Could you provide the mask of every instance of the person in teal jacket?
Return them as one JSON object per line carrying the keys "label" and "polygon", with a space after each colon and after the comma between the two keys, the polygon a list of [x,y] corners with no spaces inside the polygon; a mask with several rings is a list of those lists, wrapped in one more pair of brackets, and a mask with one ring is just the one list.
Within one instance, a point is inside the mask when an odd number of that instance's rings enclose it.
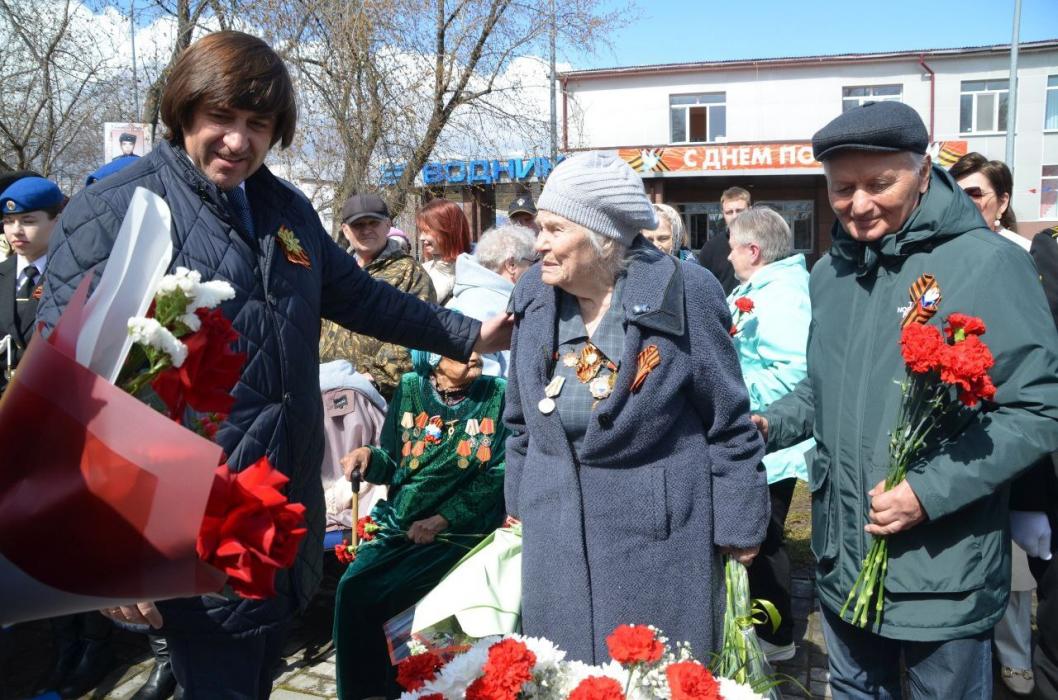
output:
{"label": "person in teal jacket", "polygon": [[[834,698],[900,697],[901,655],[914,697],[989,698],[992,687],[990,632],[1006,608],[1010,585],[1009,481],[1058,446],[1058,339],[1029,255],[987,228],[975,206],[945,171],[930,164],[927,131],[915,110],[899,102],[869,103],[836,118],[813,137],[814,156],[824,164],[831,206],[836,214],[831,250],[811,272],[812,324],[807,354],[808,377],[756,419],[772,450],[814,436],[818,448],[809,470],[813,520],[812,548],[817,560],[817,592],[821,603]],[[918,452],[905,481],[884,492],[890,430],[895,426],[902,395],[897,382],[906,375],[898,344],[903,317],[924,303],[937,311],[928,322],[938,326],[954,311],[982,318],[988,329],[983,338],[996,358],[989,373],[997,389],[993,400],[974,409],[964,409],[946,430],[952,439],[928,444]],[[851,625],[839,615],[874,535],[888,536],[889,561],[884,581],[884,610],[865,630]],[[939,297],[910,290],[928,274],[939,288]]]}
{"label": "person in teal jacket", "polygon": [[[808,285],[809,277],[803,254],[794,255],[792,232],[783,218],[769,207],[757,206],[744,211],[731,223],[729,260],[740,283],[727,298],[733,321],[731,332],[750,400],[750,411],[759,412],[790,391],[807,375],[806,350],[811,314]],[[767,622],[756,626],[764,650],[771,661],[789,660],[797,653],[793,638],[790,560],[784,544],[785,522],[798,478],[808,480],[804,452],[813,445],[810,439],[767,455],[763,461],[768,478],[771,513],[766,536],[759,554],[749,569],[751,596],[773,602],[780,616],[780,624],[774,631]]]}

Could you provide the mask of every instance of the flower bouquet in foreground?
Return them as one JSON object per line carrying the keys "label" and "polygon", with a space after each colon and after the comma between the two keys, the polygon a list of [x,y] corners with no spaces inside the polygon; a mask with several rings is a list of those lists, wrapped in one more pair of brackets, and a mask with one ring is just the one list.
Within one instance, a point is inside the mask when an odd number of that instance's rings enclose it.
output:
{"label": "flower bouquet in foreground", "polygon": [[[988,374],[995,361],[990,351],[980,337],[986,330],[984,323],[975,317],[954,313],[947,318],[943,333],[933,325],[911,322],[903,328],[900,343],[907,374],[900,384],[902,400],[898,422],[891,434],[889,445],[889,470],[884,486],[888,491],[905,479],[910,465],[926,444],[937,445],[952,436],[943,434],[945,419],[966,407],[972,408],[994,396],[995,388]],[[842,617],[851,607],[853,624],[862,628],[867,626],[872,610],[876,623],[880,623],[884,604],[884,584],[888,561],[888,538],[875,536],[856,580],[841,611]]]}
{"label": "flower bouquet in foreground", "polygon": [[[130,318],[128,328],[133,344],[118,382],[123,389],[156,408],[158,399],[165,408],[158,407],[174,421],[185,424],[211,441],[235,403],[231,393],[242,372],[246,357],[232,349],[239,336],[218,306],[236,295],[230,283],[220,281],[202,281],[200,273],[178,266],[173,274],[162,276],[147,316]],[[195,550],[202,561],[223,571],[232,590],[241,597],[257,599],[273,596],[275,571],[292,566],[301,540],[306,534],[303,505],[289,503],[281,491],[288,481],[264,458],[234,474],[225,463],[216,468]]]}
{"label": "flower bouquet in foreground", "polygon": [[548,640],[512,635],[482,639],[449,660],[434,652],[425,651],[408,658],[397,667],[398,681],[407,691],[401,696],[402,700],[513,700],[519,699],[620,700],[760,700],[764,698],[746,685],[727,678],[718,678],[704,665],[693,658],[687,644],[678,644],[672,649],[656,629],[646,626],[621,625],[606,640],[612,661],[595,666],[565,659],[565,653]]}

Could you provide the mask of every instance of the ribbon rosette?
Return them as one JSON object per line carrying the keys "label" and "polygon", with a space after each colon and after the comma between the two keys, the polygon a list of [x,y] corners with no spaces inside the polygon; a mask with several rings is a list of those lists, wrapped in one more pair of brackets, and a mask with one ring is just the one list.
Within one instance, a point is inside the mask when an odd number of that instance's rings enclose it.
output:
{"label": "ribbon rosette", "polygon": [[199,558],[225,572],[234,592],[245,598],[260,599],[275,595],[274,580],[276,570],[290,567],[294,562],[299,544],[307,532],[304,522],[305,507],[298,503],[290,503],[279,489],[289,482],[287,478],[273,468],[265,456],[239,473],[232,473],[225,464],[217,468],[197,544]]}

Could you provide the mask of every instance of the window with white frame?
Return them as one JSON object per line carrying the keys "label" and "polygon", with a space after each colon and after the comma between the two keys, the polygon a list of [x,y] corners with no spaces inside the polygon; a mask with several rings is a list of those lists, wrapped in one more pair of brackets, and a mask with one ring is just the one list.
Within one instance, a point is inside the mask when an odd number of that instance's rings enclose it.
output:
{"label": "window with white frame", "polygon": [[902,86],[898,84],[891,84],[887,85],[857,86],[842,87],[842,111],[844,112],[859,106],[868,101],[901,101],[902,95]]}
{"label": "window with white frame", "polygon": [[1008,80],[1004,79],[965,81],[961,82],[960,107],[960,133],[976,133],[1003,132],[1006,128],[1008,97]]}
{"label": "window with white frame", "polygon": [[1058,219],[1058,165],[1043,165],[1042,172],[1040,192],[1040,200],[1041,202],[1040,213],[1040,219],[1051,220]]}
{"label": "window with white frame", "polygon": [[1044,130],[1058,130],[1058,75],[1048,76],[1047,83]]}
{"label": "window with white frame", "polygon": [[726,137],[726,93],[670,95],[670,109],[671,143],[713,142]]}

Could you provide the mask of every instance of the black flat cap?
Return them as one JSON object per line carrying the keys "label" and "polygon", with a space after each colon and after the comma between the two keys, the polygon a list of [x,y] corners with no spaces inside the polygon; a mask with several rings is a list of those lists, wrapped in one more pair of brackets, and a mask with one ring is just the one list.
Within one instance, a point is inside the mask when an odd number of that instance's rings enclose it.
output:
{"label": "black flat cap", "polygon": [[812,138],[813,154],[816,160],[822,161],[842,150],[852,150],[882,152],[908,151],[920,154],[925,153],[929,143],[928,132],[919,114],[911,107],[901,102],[892,101],[870,102],[842,113],[817,132]]}
{"label": "black flat cap", "polygon": [[341,217],[343,223],[350,224],[360,220],[367,219],[381,220],[390,218],[388,207],[380,197],[374,194],[354,194],[347,199],[342,208]]}

